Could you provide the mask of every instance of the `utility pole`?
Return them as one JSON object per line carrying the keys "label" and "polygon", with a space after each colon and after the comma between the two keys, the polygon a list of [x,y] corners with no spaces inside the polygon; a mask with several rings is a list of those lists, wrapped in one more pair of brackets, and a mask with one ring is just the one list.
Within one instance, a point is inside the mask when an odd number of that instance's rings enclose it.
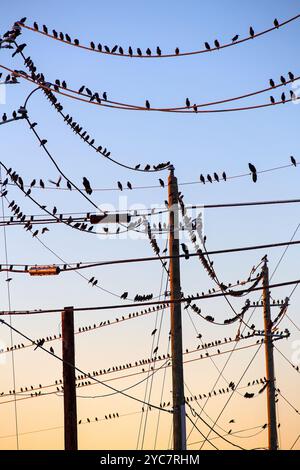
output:
{"label": "utility pole", "polygon": [[268,446],[269,450],[277,450],[278,448],[277,428],[275,394],[275,383],[274,362],[273,351],[272,328],[270,301],[269,282],[269,274],[267,257],[265,257],[263,269],[263,303],[264,325],[264,333],[265,355],[266,368],[267,390],[267,402],[268,424]]}
{"label": "utility pole", "polygon": [[181,299],[180,269],[179,248],[179,225],[178,190],[177,179],[174,175],[174,168],[171,166],[168,182],[169,228],[170,226],[169,241],[170,269],[169,268],[170,284],[170,298],[172,302],[170,305],[171,323],[171,339],[172,361],[172,382],[173,404],[173,446],[174,450],[186,450],[186,420],[184,390],[182,349],[182,330],[181,303],[175,301]]}
{"label": "utility pole", "polygon": [[65,307],[61,315],[62,325],[62,346],[63,368],[64,403],[64,432],[65,450],[78,450],[77,429],[77,417],[76,394],[75,367],[74,327],[74,316],[73,307]]}

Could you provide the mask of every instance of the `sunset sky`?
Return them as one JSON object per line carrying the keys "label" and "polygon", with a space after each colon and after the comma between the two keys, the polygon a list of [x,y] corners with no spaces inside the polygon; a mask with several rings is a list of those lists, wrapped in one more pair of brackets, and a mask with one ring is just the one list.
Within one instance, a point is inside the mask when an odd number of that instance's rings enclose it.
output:
{"label": "sunset sky", "polygon": [[[172,161],[179,183],[198,182],[180,186],[186,204],[201,205],[299,198],[299,166],[261,173],[255,185],[249,176],[212,184],[198,185],[200,174],[225,173],[230,176],[247,174],[249,161],[260,171],[290,164],[291,154],[299,162],[299,105],[294,103],[246,111],[210,114],[185,114],[130,111],[94,106],[58,96],[66,112],[74,117],[100,145],[108,148],[115,160],[132,165]],[[290,71],[299,76],[299,19],[273,32],[244,43],[212,53],[163,59],[134,59],[94,53],[66,45],[26,30],[19,41],[27,44],[24,54],[30,56],[48,81],[65,80],[70,88],[78,90],[82,84],[107,95],[111,100],[143,106],[147,98],[153,107],[184,107],[187,96],[192,103],[216,101],[267,88],[271,77],[276,83]],[[28,26],[34,22],[79,38],[82,44],[97,43],[155,49],[159,45],[163,52],[201,50],[205,41],[227,43],[236,33],[245,38],[251,25],[258,32],[272,27],[274,18],[284,21],[300,13],[299,1],[262,0],[172,1],[59,1],[16,0],[2,4],[0,37],[21,17],[27,17]],[[197,413],[205,405],[202,417],[211,426],[221,413],[215,429],[222,435],[232,429],[231,442],[247,449],[267,447],[267,431],[261,428],[267,422],[266,393],[258,394],[259,386],[244,388],[249,382],[265,376],[264,346],[258,350],[256,338],[220,346],[221,351],[252,346],[233,353],[216,385],[217,379],[230,354],[188,362],[184,366],[185,392],[188,397],[228,387],[230,380],[241,385],[227,404],[229,393],[192,403]],[[88,177],[93,189],[92,200],[102,208],[118,210],[164,206],[168,189],[160,187],[119,192],[117,182],[145,187],[158,186],[158,177],[167,182],[167,173],[137,173],[117,166],[97,154],[70,131],[39,91],[28,103],[28,114],[41,137],[48,140],[47,147],[68,177],[82,188],[82,176]],[[122,304],[120,296],[126,290],[132,300],[137,293],[163,297],[167,281],[160,262],[125,264],[80,271],[86,278],[97,277],[99,287],[93,287],[75,271],[51,277],[32,277],[20,274],[10,275],[11,310],[62,309],[66,306],[86,307]],[[171,449],[172,416],[152,409],[146,416],[138,402],[115,393],[98,383],[77,390],[79,449]],[[73,230],[62,224],[48,224],[49,231],[38,240],[19,226],[6,227],[8,264],[41,265],[154,256],[147,238],[130,233],[119,237],[96,236]],[[87,372],[110,368],[150,357],[153,341],[161,356],[169,351],[170,316],[167,310],[76,335],[76,366]],[[0,449],[17,449],[16,417],[20,449],[63,449],[63,398],[61,393],[30,398],[18,393],[16,407],[12,396],[5,396],[13,387],[12,354],[0,354],[0,423]],[[300,239],[300,221],[299,204],[203,210],[204,229],[209,250],[282,242]],[[280,449],[290,449],[300,432],[299,375],[288,361],[297,366],[300,361],[299,317],[297,307],[300,297],[299,287],[291,298],[288,314],[280,324],[279,330],[289,329],[292,337],[274,343],[286,358],[274,350],[277,387],[282,391],[277,405]],[[23,120],[0,127],[0,161],[17,171],[28,185],[34,179],[57,180],[59,174]],[[171,368],[163,368],[147,380],[140,366],[100,377],[114,388],[157,405],[172,400]],[[41,350],[30,347],[14,353],[16,388],[47,386],[42,392],[56,391],[55,381],[61,379],[61,362]],[[247,279],[252,268],[267,253],[271,275],[286,248],[280,248],[214,256],[214,266],[220,279],[226,284]],[[217,326],[208,323],[191,311],[183,310],[183,346],[190,351],[200,345],[197,336],[201,332],[204,343],[236,336],[238,324]],[[43,190],[36,188],[31,192],[39,202],[64,213],[88,213],[95,209],[76,191]],[[60,334],[60,313],[12,317],[12,325],[33,339]],[[192,295],[215,287],[195,257],[181,262],[182,291]],[[278,283],[299,279],[299,247],[295,245],[287,250],[271,280]],[[144,308],[75,312],[75,328],[115,319]],[[23,102],[34,86],[20,78],[20,84],[6,87],[6,102],[0,105],[0,119],[4,111],[9,117]],[[234,315],[222,297],[198,302],[204,315],[210,315],[221,322]],[[8,186],[8,199],[16,201],[28,216],[42,212],[15,187]],[[12,69],[25,70],[20,54],[13,58],[11,49],[0,49],[0,64]],[[201,434],[187,420],[188,449],[200,449]],[[269,92],[245,100],[229,103],[229,107],[270,103]],[[4,271],[0,275],[1,311],[9,308],[6,275]],[[249,310],[245,319],[263,329],[263,311],[258,308]],[[4,324],[0,328],[0,349],[11,345],[11,331]],[[290,296],[293,285],[271,290],[272,301]],[[6,264],[4,232],[0,226],[0,264]],[[219,438],[211,441],[220,449],[234,449],[232,445]],[[61,341],[44,345],[61,357]],[[278,101],[283,90],[288,97],[291,85],[272,91]],[[12,344],[29,343],[14,332]],[[200,352],[184,355],[184,362],[199,358]],[[205,436],[209,431],[207,425],[199,420],[199,429]],[[259,291],[248,296],[252,303],[261,299]],[[161,251],[166,247],[166,237],[157,237]],[[239,312],[246,299],[232,301]],[[246,391],[256,393],[249,401],[243,396]],[[2,215],[11,215],[5,201]],[[181,240],[194,250],[184,233]],[[104,419],[113,412],[118,418]],[[153,338],[151,332],[157,328],[159,333]],[[214,448],[207,441],[203,449]],[[300,450],[300,439],[294,448]]]}

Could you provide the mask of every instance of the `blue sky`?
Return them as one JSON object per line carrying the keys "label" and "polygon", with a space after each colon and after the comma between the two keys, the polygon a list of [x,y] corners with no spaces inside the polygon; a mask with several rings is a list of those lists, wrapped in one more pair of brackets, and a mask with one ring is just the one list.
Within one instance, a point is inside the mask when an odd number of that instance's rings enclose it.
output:
{"label": "blue sky", "polygon": [[[299,20],[263,37],[215,53],[168,59],[139,60],[94,54],[58,43],[25,30],[22,37],[28,46],[26,51],[49,80],[65,79],[71,88],[77,89],[83,84],[101,92],[106,91],[110,99],[143,105],[147,98],[153,106],[183,106],[187,97],[193,102],[211,101],[239,95],[267,87],[270,78],[276,80],[290,71],[299,76],[296,59],[299,55]],[[116,159],[131,164],[172,160],[179,183],[198,180],[200,173],[225,172],[230,175],[248,172],[248,162],[252,162],[260,170],[287,164],[291,154],[299,161],[299,106],[292,104],[245,112],[201,115],[133,112],[102,108],[64,99],[65,111],[75,117],[100,144],[109,148]],[[236,34],[246,35],[251,24],[257,32],[272,26],[275,17],[282,21],[299,13],[299,2],[261,1],[150,1],[87,1],[83,4],[69,1],[48,3],[15,0],[12,7],[6,2],[1,9],[1,34],[15,21],[26,15],[29,23],[36,22],[80,38],[82,45],[90,42],[155,49],[158,44],[163,51],[201,49],[205,40],[211,43],[217,38],[224,44]],[[48,148],[70,178],[80,185],[84,175],[98,188],[117,188],[117,181],[131,181],[133,186],[158,184],[156,174],[140,174],[122,169],[101,158],[69,131],[40,93],[34,95],[27,110],[31,119],[38,122],[38,133],[48,140]],[[298,205],[234,209],[206,210],[204,216],[208,247],[212,249],[289,240],[300,220]],[[15,275],[11,283],[12,309],[112,304],[120,300],[91,287],[75,274],[66,274],[55,278],[30,278]],[[261,175],[256,185],[247,177],[219,184],[182,186],[186,203],[205,204],[298,197],[299,169],[290,168]],[[67,261],[88,261],[136,256],[151,256],[152,252],[146,240],[108,240],[89,237],[64,227],[52,225],[42,241]],[[57,172],[46,158],[23,121],[0,127],[1,160],[14,168],[29,182],[34,178],[57,178]],[[119,294],[127,290],[134,296],[137,291],[159,293],[161,271],[159,263],[114,267],[90,271],[103,287]],[[114,344],[123,345],[106,353],[105,360],[127,355],[129,359],[146,354],[150,346],[151,320],[111,333],[101,339],[104,350]],[[10,263],[54,263],[58,260],[20,227],[8,227],[8,258]],[[255,252],[215,258],[215,265],[225,283],[244,278],[265,253]],[[91,211],[87,201],[75,194],[56,191],[43,192],[37,189],[34,194],[39,201],[64,212]],[[182,288],[189,292],[206,290],[212,286],[197,260],[182,263]],[[15,320],[16,324],[32,335],[39,336],[58,328],[59,316]],[[128,204],[161,205],[166,198],[165,189],[127,191]],[[296,248],[290,248],[274,278],[278,282],[299,278],[296,259],[298,252]],[[18,86],[7,87],[7,100],[0,110],[9,114],[22,103],[32,87],[22,81]],[[78,346],[79,365],[91,368],[97,358],[90,359],[89,346],[99,358],[98,336]],[[95,192],[92,199],[99,204],[112,204],[118,209],[120,192]],[[12,59],[10,51],[2,50],[0,63],[13,68],[24,68],[20,58]],[[29,214],[40,213],[16,189],[9,192]],[[224,335],[223,331],[199,322],[199,328],[208,339]],[[222,319],[227,305],[216,301],[206,306]],[[185,318],[184,342],[187,348],[195,339],[191,326]],[[89,313],[76,316],[77,325],[97,320],[100,314]],[[3,308],[7,308],[5,274],[1,274],[0,290]],[[283,251],[277,249],[269,252],[270,270],[274,268]],[[245,101],[250,104],[269,102],[269,93]],[[20,356],[17,363],[18,381],[24,381],[24,363]],[[42,366],[44,358],[41,353],[28,359]],[[296,319],[297,290],[289,314]],[[285,297],[290,291],[284,289],[274,292],[274,298]],[[214,378],[209,366],[204,371],[208,381]],[[188,372],[193,387],[198,388],[198,381]],[[296,426],[292,417],[288,416],[289,430]],[[283,346],[290,358],[292,348],[289,343]],[[49,369],[52,375],[59,369],[51,363]],[[288,391],[293,396],[291,374]],[[7,364],[7,383],[12,379]],[[8,341],[8,335],[3,331],[2,341]],[[1,261],[5,263],[2,243]],[[259,412],[264,416],[264,402]],[[279,99],[280,89],[273,93]],[[15,446],[13,439],[6,445]],[[88,436],[83,445],[89,446]],[[56,446],[62,445],[53,437]],[[238,366],[232,373],[240,373]],[[35,427],[44,427],[40,421]],[[6,415],[11,419],[12,410]]]}

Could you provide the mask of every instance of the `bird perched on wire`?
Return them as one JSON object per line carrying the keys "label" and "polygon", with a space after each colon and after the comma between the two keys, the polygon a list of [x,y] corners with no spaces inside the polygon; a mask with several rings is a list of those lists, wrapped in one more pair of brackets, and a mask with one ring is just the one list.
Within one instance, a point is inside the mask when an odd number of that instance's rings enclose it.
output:
{"label": "bird perched on wire", "polygon": [[128,180],[127,185],[128,189],[132,190],[132,186],[130,182]]}
{"label": "bird perched on wire", "polygon": [[45,339],[40,339],[42,340],[38,340],[36,344],[36,347],[34,349],[35,351],[38,347],[42,347],[44,345],[45,341]]}
{"label": "bird perched on wire", "polygon": [[272,104],[275,104],[275,98],[272,96],[270,96],[270,100]]}
{"label": "bird perched on wire", "polygon": [[291,160],[291,162],[296,168],[297,164],[297,163],[294,157],[292,156],[290,158]]}
{"label": "bird perched on wire", "polygon": [[56,182],[52,180],[48,180],[50,183],[55,185],[56,187],[60,187],[60,184],[62,177],[63,176],[59,176],[58,180],[56,181],[58,182]]}
{"label": "bird perched on wire", "polygon": [[128,296],[128,292],[124,292],[120,297],[121,299],[125,300]]}
{"label": "bird perched on wire", "polygon": [[148,100],[146,100],[145,105],[148,110],[150,109],[150,104]]}
{"label": "bird perched on wire", "polygon": [[271,87],[274,88],[275,87],[275,83],[273,79],[270,79],[269,82]]}
{"label": "bird perched on wire", "polygon": [[253,182],[256,182],[257,180],[257,172],[256,168],[253,164],[249,163],[248,165],[252,176]]}
{"label": "bird perched on wire", "polygon": [[283,85],[286,85],[286,80],[284,76],[282,75],[281,74],[280,80]]}
{"label": "bird perched on wire", "polygon": [[83,185],[87,194],[90,195],[91,195],[93,191],[92,190],[91,185],[90,187],[90,183],[86,177],[83,177]]}
{"label": "bird perched on wire", "polygon": [[239,39],[239,35],[237,35],[239,34],[235,35],[232,39],[233,44],[235,42]]}
{"label": "bird perched on wire", "polygon": [[164,181],[161,179],[159,179],[160,186],[163,187],[165,186]]}
{"label": "bird perched on wire", "polygon": [[279,23],[276,17],[274,20],[274,25],[277,29],[279,27]]}
{"label": "bird perched on wire", "polygon": [[204,185],[205,183],[205,178],[202,173],[200,176],[200,180]]}
{"label": "bird perched on wire", "polygon": [[26,44],[24,44],[26,43],[22,44],[18,46],[17,47],[13,54],[12,53],[12,57],[16,57],[14,56],[17,55],[19,53],[23,52],[24,48],[25,50]]}
{"label": "bird perched on wire", "polygon": [[185,255],[185,259],[189,259],[189,251],[187,247],[184,243],[181,243],[181,246],[183,251]]}
{"label": "bird perched on wire", "polygon": [[294,81],[295,77],[293,73],[292,72],[288,72],[289,79],[292,81]]}
{"label": "bird perched on wire", "polygon": [[117,183],[118,185],[118,187],[122,192],[123,188],[122,183],[119,181]]}
{"label": "bird perched on wire", "polygon": [[215,47],[218,49],[220,48],[220,44],[218,40],[216,39],[214,42]]}
{"label": "bird perched on wire", "polygon": [[252,38],[256,35],[255,34],[254,30],[252,26],[250,26],[249,33],[251,38]]}

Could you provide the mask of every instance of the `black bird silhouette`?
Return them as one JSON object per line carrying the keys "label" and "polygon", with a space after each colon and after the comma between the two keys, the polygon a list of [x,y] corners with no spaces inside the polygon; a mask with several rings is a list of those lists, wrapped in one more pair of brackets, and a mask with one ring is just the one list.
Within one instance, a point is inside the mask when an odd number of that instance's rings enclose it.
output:
{"label": "black bird silhouette", "polygon": [[200,176],[200,180],[204,185],[205,183],[205,179],[202,173]]}
{"label": "black bird silhouette", "polygon": [[250,163],[248,165],[251,172],[253,182],[257,183],[257,171],[254,165]]}
{"label": "black bird silhouette", "polygon": [[274,88],[275,87],[275,83],[273,79],[270,79],[269,82],[271,87]]}
{"label": "black bird silhouette", "polygon": [[222,175],[223,180],[226,181],[227,180],[227,176],[225,172],[223,172]]}
{"label": "black bird silhouette", "polygon": [[208,50],[212,49],[211,48],[208,42],[205,42],[204,44],[206,49]]}
{"label": "black bird silhouette", "polygon": [[105,92],[103,92],[103,96],[102,94],[104,100],[107,101],[107,93]]}
{"label": "black bird silhouette", "polygon": [[178,55],[180,52],[179,48],[177,47],[175,50],[175,54]]}
{"label": "black bird silhouette", "polygon": [[286,85],[286,80],[284,76],[282,75],[281,74],[280,80],[283,85]]}
{"label": "black bird silhouette", "polygon": [[45,185],[42,179],[40,179],[40,186],[41,188],[45,188]]}
{"label": "black bird silhouette", "polygon": [[292,163],[296,168],[297,164],[297,163],[294,157],[292,156],[290,158]]}
{"label": "black bird silhouette", "polygon": [[131,190],[132,190],[132,186],[130,182],[128,180],[127,185],[127,187]]}
{"label": "black bird silhouette", "polygon": [[253,27],[251,26],[249,30],[249,33],[252,38],[254,37],[255,33]]}
{"label": "black bird silhouette", "polygon": [[198,110],[197,106],[195,103],[193,106],[194,113],[195,111],[197,114]]}
{"label": "black bird silhouette", "polygon": [[161,56],[161,50],[159,46],[158,46],[156,50],[157,54],[157,55]]}
{"label": "black bird silhouette", "polygon": [[36,344],[36,347],[33,349],[35,350],[39,347],[43,346],[45,342],[45,340],[43,339],[39,340],[38,340]]}
{"label": "black bird silhouette", "polygon": [[122,192],[123,188],[122,183],[119,181],[117,183],[118,185],[118,187]]}
{"label": "black bird silhouette", "polygon": [[90,183],[86,177],[83,177],[83,185],[88,195],[91,195],[93,191],[92,190],[91,185],[90,187]]}
{"label": "black bird silhouette", "polygon": [[215,171],[214,173],[214,177],[217,182],[219,182],[219,177],[217,173]]}
{"label": "black bird silhouette", "polygon": [[131,46],[129,46],[128,52],[131,57],[133,55],[133,51]]}
{"label": "black bird silhouette", "polygon": [[45,146],[47,142],[47,140],[46,139],[42,139],[40,143],[40,146]]}
{"label": "black bird silhouette", "polygon": [[279,23],[276,17],[274,20],[274,25],[277,29],[279,27]]}
{"label": "black bird silhouette", "polygon": [[71,37],[67,34],[65,35],[67,42],[71,43]]}
{"label": "black bird silhouette", "polygon": [[55,182],[52,180],[48,180],[49,182],[53,184],[57,187],[60,187],[60,184],[62,177],[63,176],[59,176],[58,180],[59,181]]}
{"label": "black bird silhouette", "polygon": [[275,98],[272,96],[270,96],[270,100],[272,104],[275,104]]}
{"label": "black bird silhouette", "polygon": [[214,44],[216,48],[220,48],[220,44],[218,40],[216,40],[215,39]]}
{"label": "black bird silhouette", "polygon": [[208,173],[207,176],[207,180],[211,183],[212,183],[212,179],[210,175]]}
{"label": "black bird silhouette", "polygon": [[150,48],[147,48],[146,50],[146,54],[149,56],[151,56],[151,52]]}
{"label": "black bird silhouette", "polygon": [[142,52],[140,48],[137,48],[137,54],[140,56],[142,56]]}
{"label": "black bird silhouette", "polygon": [[231,424],[231,423],[235,423],[235,421],[236,420],[232,419],[228,422]]}
{"label": "black bird silhouette", "polygon": [[147,109],[150,109],[150,104],[148,100],[146,100],[145,104]]}
{"label": "black bird silhouette", "polygon": [[122,56],[124,53],[124,51],[122,47],[120,45],[119,50],[119,52]]}
{"label": "black bird silhouette", "polygon": [[54,30],[52,31],[54,38],[58,38],[58,34],[56,30]]}
{"label": "black bird silhouette", "polygon": [[50,351],[53,355],[54,354],[54,350],[53,347],[50,347]]}
{"label": "black bird silhouette", "polygon": [[236,35],[232,38],[232,42],[236,42],[239,38],[239,35],[238,34]]}
{"label": "black bird silhouette", "polygon": [[190,107],[190,102],[189,98],[186,98],[186,105],[189,109]]}
{"label": "black bird silhouette", "polygon": [[282,93],[281,98],[282,102],[285,103],[286,99],[285,93]]}
{"label": "black bird silhouette", "polygon": [[161,179],[159,179],[160,186],[163,187],[165,186],[164,181]]}
{"label": "black bird silhouette", "polygon": [[155,335],[156,331],[157,333],[157,328],[153,330],[151,334],[151,335]]}
{"label": "black bird silhouette", "polygon": [[48,34],[48,29],[46,25],[43,25],[43,32],[46,34]]}
{"label": "black bird silhouette", "polygon": [[120,298],[125,300],[128,296],[128,292],[124,292],[120,297]]}
{"label": "black bird silhouette", "polygon": [[42,230],[42,234],[46,233],[46,232],[50,230],[46,227],[45,226]]}
{"label": "black bird silhouette", "polygon": [[38,31],[39,29],[37,22],[35,22],[33,23],[34,29]]}
{"label": "black bird silhouette", "polygon": [[294,81],[295,77],[293,73],[292,72],[288,72],[289,79],[292,81]]}

